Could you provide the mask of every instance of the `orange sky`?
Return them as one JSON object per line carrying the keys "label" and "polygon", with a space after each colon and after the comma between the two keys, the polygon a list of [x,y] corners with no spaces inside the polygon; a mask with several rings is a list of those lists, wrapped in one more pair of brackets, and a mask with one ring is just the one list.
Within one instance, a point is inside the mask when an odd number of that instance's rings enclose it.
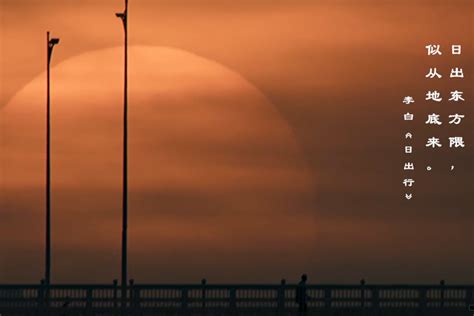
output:
{"label": "orange sky", "polygon": [[[284,277],[292,281],[304,268],[314,282],[355,282],[364,277],[370,282],[437,282],[441,277],[452,283],[474,282],[474,258],[468,249],[474,241],[473,222],[472,87],[472,1],[240,1],[186,0],[164,1],[130,0],[130,45],[172,47],[204,59],[205,70],[195,71],[192,57],[186,58],[185,75],[213,73],[215,64],[219,75],[196,89],[197,81],[189,79],[195,92],[228,105],[226,115],[241,114],[238,119],[227,122],[202,99],[207,119],[217,118],[215,129],[200,130],[210,124],[196,125],[203,134],[193,134],[194,111],[173,113],[155,130],[145,122],[151,115],[136,116],[136,130],[143,124],[142,141],[154,145],[155,133],[186,120],[188,128],[179,136],[179,128],[157,141],[170,147],[182,135],[179,151],[168,151],[169,163],[177,160],[176,170],[160,167],[147,185],[137,186],[130,196],[142,220],[131,242],[131,275],[150,282],[193,282],[205,276],[216,282],[269,282]],[[41,89],[45,60],[45,30],[62,39],[53,56],[53,66],[71,65],[56,73],[65,85],[77,74],[73,61],[85,54],[122,45],[122,28],[114,13],[122,10],[122,1],[83,1],[79,4],[65,1],[0,0],[0,109],[29,97],[40,107],[44,99]],[[100,158],[120,150],[118,139],[83,141],[98,156],[75,167],[73,159],[53,167],[56,184],[54,211],[59,213],[74,201],[70,217],[57,218],[54,246],[53,279],[58,282],[75,281],[107,282],[118,276],[120,218],[112,215],[119,210],[119,174],[112,169],[121,162],[114,157],[104,179],[97,175],[97,187],[85,189],[67,184],[67,177],[81,176],[88,167],[101,169]],[[7,110],[0,110],[0,162],[0,282],[36,282],[42,275],[42,133],[23,147],[5,127],[21,123],[2,121]],[[466,102],[456,108],[468,117],[462,125],[431,130],[421,119],[414,123],[417,149],[416,164],[434,166],[434,172],[416,171],[415,199],[408,203],[402,199],[403,135],[407,128],[400,116],[407,110],[400,101],[406,94],[422,100],[427,90],[436,88],[445,93],[453,89],[464,90]],[[296,196],[288,184],[277,189],[270,185],[278,175],[271,173],[259,180],[258,170],[245,167],[262,159],[261,164],[286,165],[306,174]],[[183,192],[187,180],[179,175],[185,164],[195,171],[185,158],[211,166],[217,157],[231,167],[215,188],[211,176],[185,173],[196,184]],[[52,102],[57,109],[56,128],[77,128],[88,118],[99,124],[106,121],[104,112],[92,112],[89,117],[66,107],[59,93]],[[165,78],[159,75],[155,86],[135,83],[136,99],[130,98],[131,107],[165,100],[192,107],[191,99],[155,99]],[[424,139],[433,136],[447,137],[455,134],[464,136],[468,146],[461,151],[443,149],[434,153],[424,148]],[[121,105],[114,82],[121,83],[118,77],[90,93],[94,101],[111,110]],[[423,78],[428,68],[435,66],[446,73],[451,67],[462,66],[467,76],[459,82],[442,79],[434,85]],[[462,56],[444,55],[436,59],[426,56],[425,44],[463,44]],[[243,138],[248,150],[242,155],[238,136],[218,129],[229,124],[246,124],[252,131]],[[36,155],[17,154],[38,166],[29,171],[9,162],[13,153],[11,143]],[[436,110],[444,115],[453,114],[449,104],[430,105],[419,102],[413,111],[422,118]],[[217,188],[233,177],[252,174],[241,185],[242,197],[231,191],[225,195]],[[57,157],[79,155],[67,137],[66,129],[57,139]],[[218,135],[228,141],[210,149],[194,137]],[[179,94],[186,90],[172,66],[165,86],[178,87]],[[237,96],[226,101],[225,82],[238,84]],[[265,222],[265,209],[271,214],[270,236],[259,233]],[[151,234],[156,252],[147,253],[141,245]],[[264,104],[263,111],[242,112],[240,106]],[[98,218],[80,216],[80,209],[97,210]],[[89,223],[88,235],[79,238],[78,228]],[[239,205],[237,214],[225,213],[229,205]],[[102,64],[92,58],[99,81]],[[140,69],[140,59],[130,60],[130,68]],[[299,156],[281,158],[281,148]],[[165,206],[169,209],[191,209],[182,213],[166,213]],[[456,165],[456,175],[443,170],[452,163]],[[156,209],[161,212],[148,218],[145,209]],[[282,182],[293,183],[294,175],[285,174]],[[115,127],[97,129],[115,136]],[[144,147],[137,147],[136,156],[147,156]],[[167,186],[155,181],[167,174]],[[235,243],[230,232],[242,232]],[[106,124],[115,125],[119,111]],[[35,117],[41,119],[41,109],[35,107]],[[163,150],[157,145],[155,159]],[[77,201],[77,197],[86,194],[89,198]],[[273,129],[279,136],[268,136]],[[254,208],[264,213],[248,212]],[[177,226],[177,219],[187,219]],[[197,226],[200,234],[192,235]]]}

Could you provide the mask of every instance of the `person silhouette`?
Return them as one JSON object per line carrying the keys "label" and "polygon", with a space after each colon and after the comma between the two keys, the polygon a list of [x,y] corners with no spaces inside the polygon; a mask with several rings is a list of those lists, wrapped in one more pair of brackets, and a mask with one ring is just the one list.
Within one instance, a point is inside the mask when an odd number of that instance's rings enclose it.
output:
{"label": "person silhouette", "polygon": [[299,316],[300,315],[305,315],[307,311],[307,301],[309,297],[307,296],[306,289],[307,276],[308,275],[304,274],[301,276],[301,280],[298,284],[296,289],[296,293],[295,300],[298,305]]}

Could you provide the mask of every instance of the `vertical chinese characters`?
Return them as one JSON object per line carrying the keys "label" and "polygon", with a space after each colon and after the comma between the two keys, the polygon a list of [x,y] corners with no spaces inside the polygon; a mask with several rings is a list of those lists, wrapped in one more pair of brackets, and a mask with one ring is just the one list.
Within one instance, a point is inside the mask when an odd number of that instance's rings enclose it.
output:
{"label": "vertical chinese characters", "polygon": [[[412,142],[414,135],[411,130],[405,133],[405,141],[406,141],[404,153],[406,156],[403,168],[405,175],[402,184],[406,188],[405,199],[410,200],[414,197],[413,191],[415,184],[415,180],[413,174],[415,167],[412,156],[415,151]],[[465,116],[458,108],[453,107],[450,111],[449,115],[443,117],[441,113],[436,113],[428,111],[424,120],[425,125],[434,131],[446,125],[450,126],[459,125],[463,123]],[[454,150],[465,148],[465,142],[463,136],[459,135],[451,135],[445,140],[433,133],[433,135],[427,138],[425,145],[427,149],[435,151],[444,146]],[[447,104],[451,105],[465,100],[463,91],[455,90],[448,92],[450,97],[443,97],[444,93],[448,93],[447,91],[430,90],[425,93],[425,102],[433,104]],[[460,64],[450,68],[449,77],[440,69],[438,65],[433,65],[427,72],[425,76],[426,80],[439,80],[443,78],[446,80],[462,80],[465,74]],[[442,56],[443,54],[440,44],[431,44],[425,46],[428,56]],[[462,45],[454,44],[451,47],[451,58],[462,53]],[[415,116],[412,111],[407,111],[403,116],[404,121],[411,122],[415,120]],[[405,96],[402,101],[403,104],[408,105],[415,103],[415,98],[411,96]],[[428,164],[426,171],[430,172],[434,168]],[[451,165],[450,171],[454,171],[454,165]]]}

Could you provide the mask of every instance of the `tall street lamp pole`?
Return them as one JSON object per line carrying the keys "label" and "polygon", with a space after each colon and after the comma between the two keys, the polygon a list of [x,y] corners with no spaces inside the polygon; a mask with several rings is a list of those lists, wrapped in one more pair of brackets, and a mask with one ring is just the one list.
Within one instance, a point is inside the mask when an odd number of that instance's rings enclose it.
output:
{"label": "tall street lamp pole", "polygon": [[125,0],[125,8],[123,13],[116,13],[116,16],[122,20],[124,29],[124,96],[123,100],[124,104],[123,121],[123,178],[122,209],[122,235],[121,280],[121,289],[122,307],[126,307],[127,287],[127,237],[128,215],[128,159],[127,155],[128,141],[128,89],[127,85],[128,83],[128,39],[127,24],[128,4],[128,0]]}
{"label": "tall street lamp pole", "polygon": [[46,221],[45,264],[45,282],[46,286],[49,286],[51,281],[51,170],[50,147],[50,74],[50,64],[54,46],[59,43],[59,38],[50,38],[50,33],[48,30],[47,35],[47,91],[46,120],[46,125],[47,129],[46,134]]}

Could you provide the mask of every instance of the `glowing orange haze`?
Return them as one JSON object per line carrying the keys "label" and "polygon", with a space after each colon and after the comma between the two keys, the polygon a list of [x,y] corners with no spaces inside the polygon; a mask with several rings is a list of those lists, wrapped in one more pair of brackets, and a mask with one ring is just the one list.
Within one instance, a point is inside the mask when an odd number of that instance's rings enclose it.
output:
{"label": "glowing orange haze", "polygon": [[[474,242],[472,119],[472,47],[472,0],[410,0],[390,1],[368,0],[197,0],[130,0],[130,102],[130,276],[141,282],[197,282],[204,276],[212,282],[277,282],[282,276],[293,282],[302,271],[309,273],[311,282],[356,282],[364,276],[369,282],[436,282],[443,277],[450,283],[474,282],[474,258],[469,250]],[[55,0],[0,0],[0,282],[38,282],[43,273],[45,31],[62,38],[53,56],[52,86],[53,130],[53,282],[109,282],[120,275],[121,180],[122,28],[114,13],[123,9],[122,0],[59,1]],[[416,198],[407,204],[402,198],[403,133],[408,129],[400,117],[407,110],[399,100],[408,93],[416,98],[414,130],[416,151]],[[424,139],[434,136],[463,135],[468,146],[463,150],[434,152],[424,148]],[[446,94],[453,89],[464,91],[467,102],[454,107],[447,103],[436,105],[422,103],[427,89],[437,89]],[[423,117],[435,111],[445,116],[455,111],[466,115],[465,124],[433,130],[425,127]],[[456,66],[464,67],[467,76],[458,82],[444,78],[433,83],[423,78],[430,66],[445,72]],[[426,57],[425,46],[430,43],[440,43],[445,53],[437,58]],[[462,56],[449,55],[450,44],[463,44]],[[435,168],[431,174],[420,171],[429,163]],[[446,171],[449,164],[457,165],[454,174]]]}
{"label": "glowing orange haze", "polygon": [[[316,229],[309,209],[305,209],[304,202],[314,189],[307,167],[297,143],[286,123],[263,95],[238,75],[215,63],[175,49],[144,47],[131,47],[130,52],[131,67],[130,76],[130,239],[131,274],[138,279],[162,279],[163,267],[173,271],[168,277],[180,279],[183,274],[196,281],[205,274],[215,278],[214,265],[225,266],[244,275],[247,269],[262,269],[273,264],[286,274],[295,274],[308,268],[306,258],[286,267],[279,262],[282,256],[288,258],[311,252]],[[116,48],[83,54],[54,68],[52,125],[54,269],[57,280],[94,280],[89,270],[100,271],[101,278],[107,280],[117,275],[117,265],[110,259],[118,257],[120,224],[121,164],[121,111],[117,111],[121,96],[120,64],[122,49]],[[27,85],[3,110],[2,116],[5,135],[2,147],[5,151],[2,163],[6,167],[3,188],[13,196],[28,190],[32,194],[20,208],[15,200],[6,199],[6,210],[13,210],[10,220],[2,223],[2,228],[11,238],[2,240],[2,249],[7,249],[12,240],[29,250],[35,262],[41,262],[44,182],[44,134],[37,132],[45,129],[43,100],[44,78],[40,76]],[[22,279],[32,278],[40,272],[34,268],[23,274]],[[69,267],[71,260],[77,266],[72,277]],[[191,273],[188,266],[201,266]]]}

